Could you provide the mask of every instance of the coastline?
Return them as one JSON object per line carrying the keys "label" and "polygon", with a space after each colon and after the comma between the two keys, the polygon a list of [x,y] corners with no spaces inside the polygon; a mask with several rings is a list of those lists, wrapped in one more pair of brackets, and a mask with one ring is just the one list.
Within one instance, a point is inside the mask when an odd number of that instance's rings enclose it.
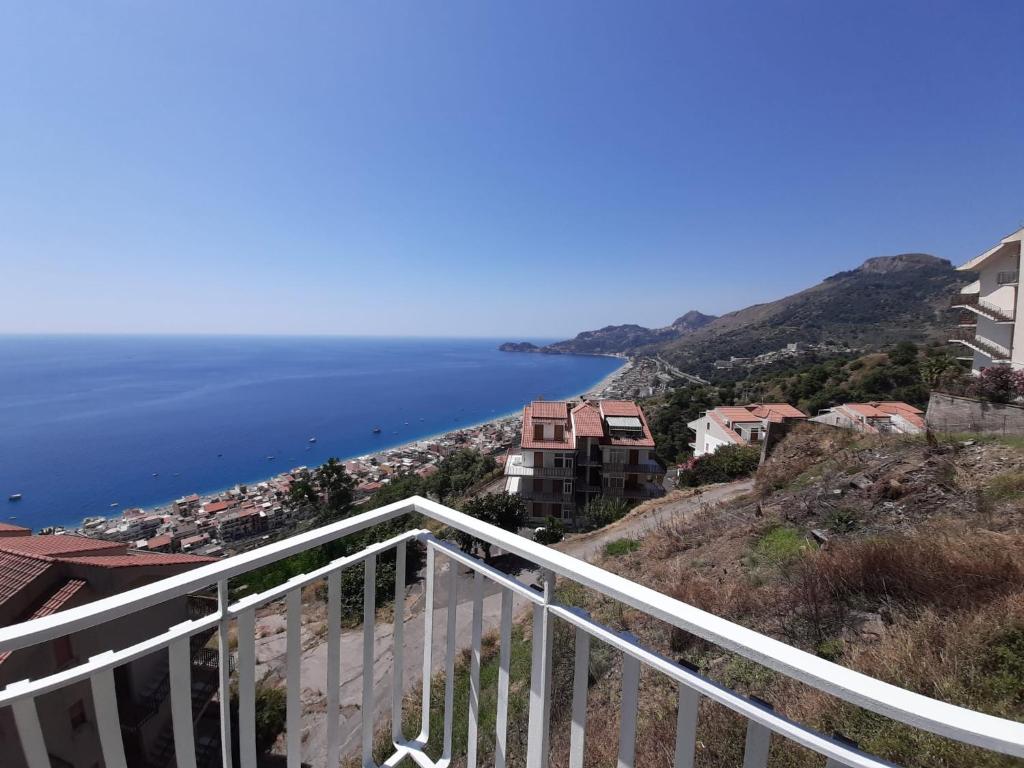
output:
{"label": "coastline", "polygon": [[[368,453],[338,458],[341,463],[385,463],[392,455],[406,453],[423,449],[425,445],[445,441],[452,441],[468,432],[505,427],[511,421],[520,418],[520,409],[454,429],[423,436]],[[615,358],[622,361],[619,366],[587,389],[564,396],[564,400],[600,397],[634,367],[631,358],[620,355],[598,355]],[[240,486],[255,486],[268,483],[291,473],[291,469],[276,474],[247,481],[238,481],[218,489],[195,492],[201,503],[212,501]],[[86,521],[104,520],[109,521],[122,519],[125,512],[138,508],[129,508],[116,515],[105,516],[101,515],[88,516],[74,526],[57,525],[45,526],[40,529],[71,530],[84,533]],[[173,514],[174,498],[148,506],[148,514]],[[423,468],[425,462],[412,470]]]}

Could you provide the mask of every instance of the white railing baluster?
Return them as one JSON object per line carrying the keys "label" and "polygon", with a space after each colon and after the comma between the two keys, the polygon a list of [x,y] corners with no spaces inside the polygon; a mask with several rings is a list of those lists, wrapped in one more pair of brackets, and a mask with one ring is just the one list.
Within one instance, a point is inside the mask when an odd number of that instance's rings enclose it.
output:
{"label": "white railing baluster", "polygon": [[743,768],[766,768],[770,751],[771,731],[759,723],[748,720],[745,745]]}
{"label": "white railing baluster", "polygon": [[196,768],[195,741],[192,712],[191,661],[190,639],[187,635],[173,641],[168,648],[168,653],[172,722],[172,727],[177,768]]}
{"label": "white railing baluster", "polygon": [[621,768],[633,768],[635,761],[635,748],[638,707],[638,691],[640,675],[640,662],[632,656],[626,655],[623,660],[621,689],[619,750],[617,766]]}
{"label": "white railing baluster", "polygon": [[[123,739],[121,734],[113,671],[109,666],[93,674],[90,680],[97,727],[105,768],[127,768]],[[102,654],[98,657],[93,657],[92,661],[97,661],[107,654]]]}
{"label": "white railing baluster", "polygon": [[286,680],[287,684],[286,701],[286,755],[287,768],[301,768],[301,714],[301,589],[295,588],[287,592],[286,605]]}
{"label": "white railing baluster", "polygon": [[575,656],[572,707],[572,719],[570,733],[569,768],[583,768],[587,707],[589,685],[590,636],[582,627],[575,630]]}
{"label": "white railing baluster", "polygon": [[255,703],[255,669],[256,665],[255,642],[255,607],[249,607],[239,613],[237,617],[238,649],[238,709],[239,753],[241,766],[255,765],[257,759],[256,748]]}
{"label": "white railing baluster", "polygon": [[423,662],[422,669],[421,724],[421,731],[417,740],[425,745],[429,739],[430,728],[431,688],[433,650],[434,598],[435,574],[436,564],[435,547],[428,545],[426,554],[424,620]]}
{"label": "white railing baluster", "polygon": [[375,624],[376,556],[370,556],[364,562],[363,629],[363,651],[361,717],[362,753],[362,762],[365,767],[373,766],[373,741],[375,718],[374,691],[374,646]]}
{"label": "white railing baluster", "polygon": [[[28,768],[51,768],[51,762],[46,747],[34,698],[24,698],[13,703],[12,708],[16,728]],[[28,681],[23,681],[19,685],[27,685]]]}
{"label": "white railing baluster", "polygon": [[402,708],[404,688],[403,679],[404,650],[403,646],[404,636],[405,583],[406,577],[406,542],[402,541],[397,545],[396,554],[392,641],[393,639],[392,668],[392,738],[395,744],[404,742],[402,716]]}
{"label": "white railing baluster", "polygon": [[340,760],[340,625],[341,603],[341,569],[332,571],[328,576],[327,645],[327,759],[327,768],[337,768]]}
{"label": "white railing baluster", "polygon": [[496,721],[495,768],[505,768],[507,759],[508,705],[511,652],[512,618],[512,590],[503,587],[501,595],[500,639]]}
{"label": "white railing baluster", "polygon": [[697,692],[685,685],[680,684],[678,695],[677,725],[675,751],[674,768],[693,768],[696,744],[696,731],[700,701],[700,696]]}
{"label": "white railing baluster", "polygon": [[228,579],[221,579],[217,584],[218,614],[218,658],[221,752],[223,768],[232,768],[232,739],[230,709],[230,674],[229,617],[228,612],[229,600]]}
{"label": "white railing baluster", "polygon": [[[482,632],[482,608],[484,577],[480,571],[474,571],[471,638],[471,649],[472,653],[469,686],[469,703],[467,753],[467,768],[476,768],[477,758],[478,725],[480,694],[480,676]],[[456,567],[454,561],[451,566]]]}
{"label": "white railing baluster", "polygon": [[448,559],[448,598],[446,640],[445,684],[444,707],[444,731],[442,761],[450,761],[452,756],[454,707],[455,655],[456,647],[458,588],[458,566],[456,562]]}
{"label": "white railing baluster", "polygon": [[548,570],[544,570],[541,575],[544,586],[544,602],[534,606],[533,616],[532,658],[529,719],[526,768],[546,768],[548,757],[550,699],[550,682],[551,654],[553,641],[551,616],[547,609],[551,601],[554,583],[554,574]]}

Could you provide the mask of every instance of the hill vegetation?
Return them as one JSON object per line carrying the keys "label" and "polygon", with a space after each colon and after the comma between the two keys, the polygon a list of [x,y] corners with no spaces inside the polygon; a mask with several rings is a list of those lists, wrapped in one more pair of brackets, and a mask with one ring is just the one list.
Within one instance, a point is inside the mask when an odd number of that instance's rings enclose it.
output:
{"label": "hill vegetation", "polygon": [[822,409],[846,402],[861,402],[877,400],[901,400],[924,409],[931,389],[965,391],[965,369],[940,346],[932,346],[922,349],[913,343],[904,341],[894,345],[886,351],[857,356],[837,356],[825,359],[814,358],[778,366],[768,372],[756,372],[740,380],[721,379],[709,385],[684,385],[665,395],[647,400],[644,405],[656,441],[658,454],[666,462],[685,460],[693,452],[689,445],[694,436],[686,425],[705,411],[720,405],[737,405],[755,402],[788,402],[812,416]]}
{"label": "hill vegetation", "polygon": [[665,328],[651,329],[636,325],[617,325],[578,334],[575,338],[529,351],[572,353],[658,354],[683,370],[707,378],[715,374],[714,361],[735,357],[751,357],[782,348],[790,342],[826,343],[872,351],[903,340],[922,342],[939,339],[947,323],[948,298],[967,280],[947,261],[923,253],[871,258],[855,269],[838,273],[807,289],[780,299],[715,317],[692,311]]}
{"label": "hill vegetation", "polygon": [[[691,517],[671,519],[641,539],[610,542],[601,565],[630,579],[845,666],[932,697],[1010,719],[1024,719],[1024,442],[978,439],[937,443],[923,439],[872,436],[808,425],[791,432],[758,474],[755,494],[718,508],[707,507]],[[750,661],[561,579],[555,599],[590,612],[599,622],[636,635],[642,643],[742,693],[767,701],[783,714],[828,734],[834,733],[887,760],[912,767],[983,768],[1013,765],[1015,761],[918,731],[827,696]],[[618,748],[621,656],[594,642],[589,673],[586,767],[615,764]],[[659,674],[642,676],[636,748],[637,765],[671,765],[675,734],[677,687]],[[703,698],[698,719],[696,766],[717,767],[741,765],[746,722],[726,708]],[[567,766],[574,652],[573,629],[556,621],[553,658],[551,766]],[[528,625],[512,630],[508,765],[521,765],[525,753],[530,647]],[[498,647],[493,634],[483,640],[479,761],[493,761]],[[455,754],[465,754],[468,689],[468,654],[464,654],[456,671]],[[822,758],[775,737],[769,765],[821,768]],[[439,747],[442,684],[434,685],[432,747]],[[418,722],[418,695],[406,711],[410,732]]]}

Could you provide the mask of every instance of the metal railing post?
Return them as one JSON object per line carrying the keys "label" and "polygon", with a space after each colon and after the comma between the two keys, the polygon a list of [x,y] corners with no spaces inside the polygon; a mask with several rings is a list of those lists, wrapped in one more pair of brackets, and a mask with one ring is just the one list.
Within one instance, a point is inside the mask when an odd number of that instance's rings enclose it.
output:
{"label": "metal railing post", "polygon": [[232,768],[232,738],[230,708],[230,662],[229,629],[230,617],[228,613],[229,599],[227,578],[217,582],[218,620],[218,660],[219,682],[221,750],[223,768]]}
{"label": "metal railing post", "polygon": [[551,663],[553,640],[552,618],[548,610],[553,598],[555,575],[553,571],[545,568],[541,573],[543,588],[543,602],[534,606],[533,624],[531,679],[526,768],[547,768],[548,756],[551,686]]}

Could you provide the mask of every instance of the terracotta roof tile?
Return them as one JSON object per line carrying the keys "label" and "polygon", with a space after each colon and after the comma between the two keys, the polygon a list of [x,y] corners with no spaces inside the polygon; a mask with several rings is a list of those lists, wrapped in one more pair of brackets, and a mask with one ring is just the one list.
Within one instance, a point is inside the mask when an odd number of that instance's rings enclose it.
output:
{"label": "terracotta roof tile", "polygon": [[74,564],[105,568],[164,566],[191,564],[197,565],[213,562],[217,559],[195,555],[179,554],[145,553],[129,553],[116,555],[104,555],[72,557],[62,557],[60,561]]}
{"label": "terracotta roof tile", "polygon": [[29,618],[33,619],[52,614],[60,610],[85,587],[87,583],[83,580],[72,579],[68,581],[62,586],[41,606],[33,612]]}
{"label": "terracotta roof tile", "polygon": [[11,535],[31,535],[31,528],[25,527],[10,523],[0,522],[0,535],[4,534]]}
{"label": "terracotta roof tile", "polygon": [[568,419],[568,405],[566,402],[554,401],[534,401],[527,407],[531,409],[532,417],[538,419]]}
{"label": "terracotta roof tile", "polygon": [[[547,401],[537,401],[524,407],[523,424],[521,443],[521,447],[525,449],[537,449],[570,450],[575,448],[575,439],[572,432],[572,425],[568,418],[567,403],[556,403],[565,409],[563,440],[559,441],[552,439],[538,440],[534,439],[534,408],[539,405],[549,406],[554,404]],[[553,412],[553,409],[546,409],[546,412]],[[544,421],[550,421],[546,417]]]}
{"label": "terracotta roof tile", "polygon": [[631,401],[611,400],[604,400],[599,402],[603,417],[615,416],[626,417],[635,417],[640,415],[641,410],[637,404]]}
{"label": "terracotta roof tile", "polygon": [[572,417],[575,435],[579,437],[604,437],[604,428],[602,418],[599,410],[589,403],[583,403],[572,409]]}
{"label": "terracotta roof tile", "polygon": [[116,550],[127,551],[127,544],[73,535],[36,535],[32,536],[0,537],[0,550],[29,555],[37,555],[62,557],[106,550]]}
{"label": "terracotta roof tile", "polygon": [[54,567],[52,559],[44,557],[33,557],[10,552],[0,551],[0,603],[7,601],[36,579],[41,577]]}

